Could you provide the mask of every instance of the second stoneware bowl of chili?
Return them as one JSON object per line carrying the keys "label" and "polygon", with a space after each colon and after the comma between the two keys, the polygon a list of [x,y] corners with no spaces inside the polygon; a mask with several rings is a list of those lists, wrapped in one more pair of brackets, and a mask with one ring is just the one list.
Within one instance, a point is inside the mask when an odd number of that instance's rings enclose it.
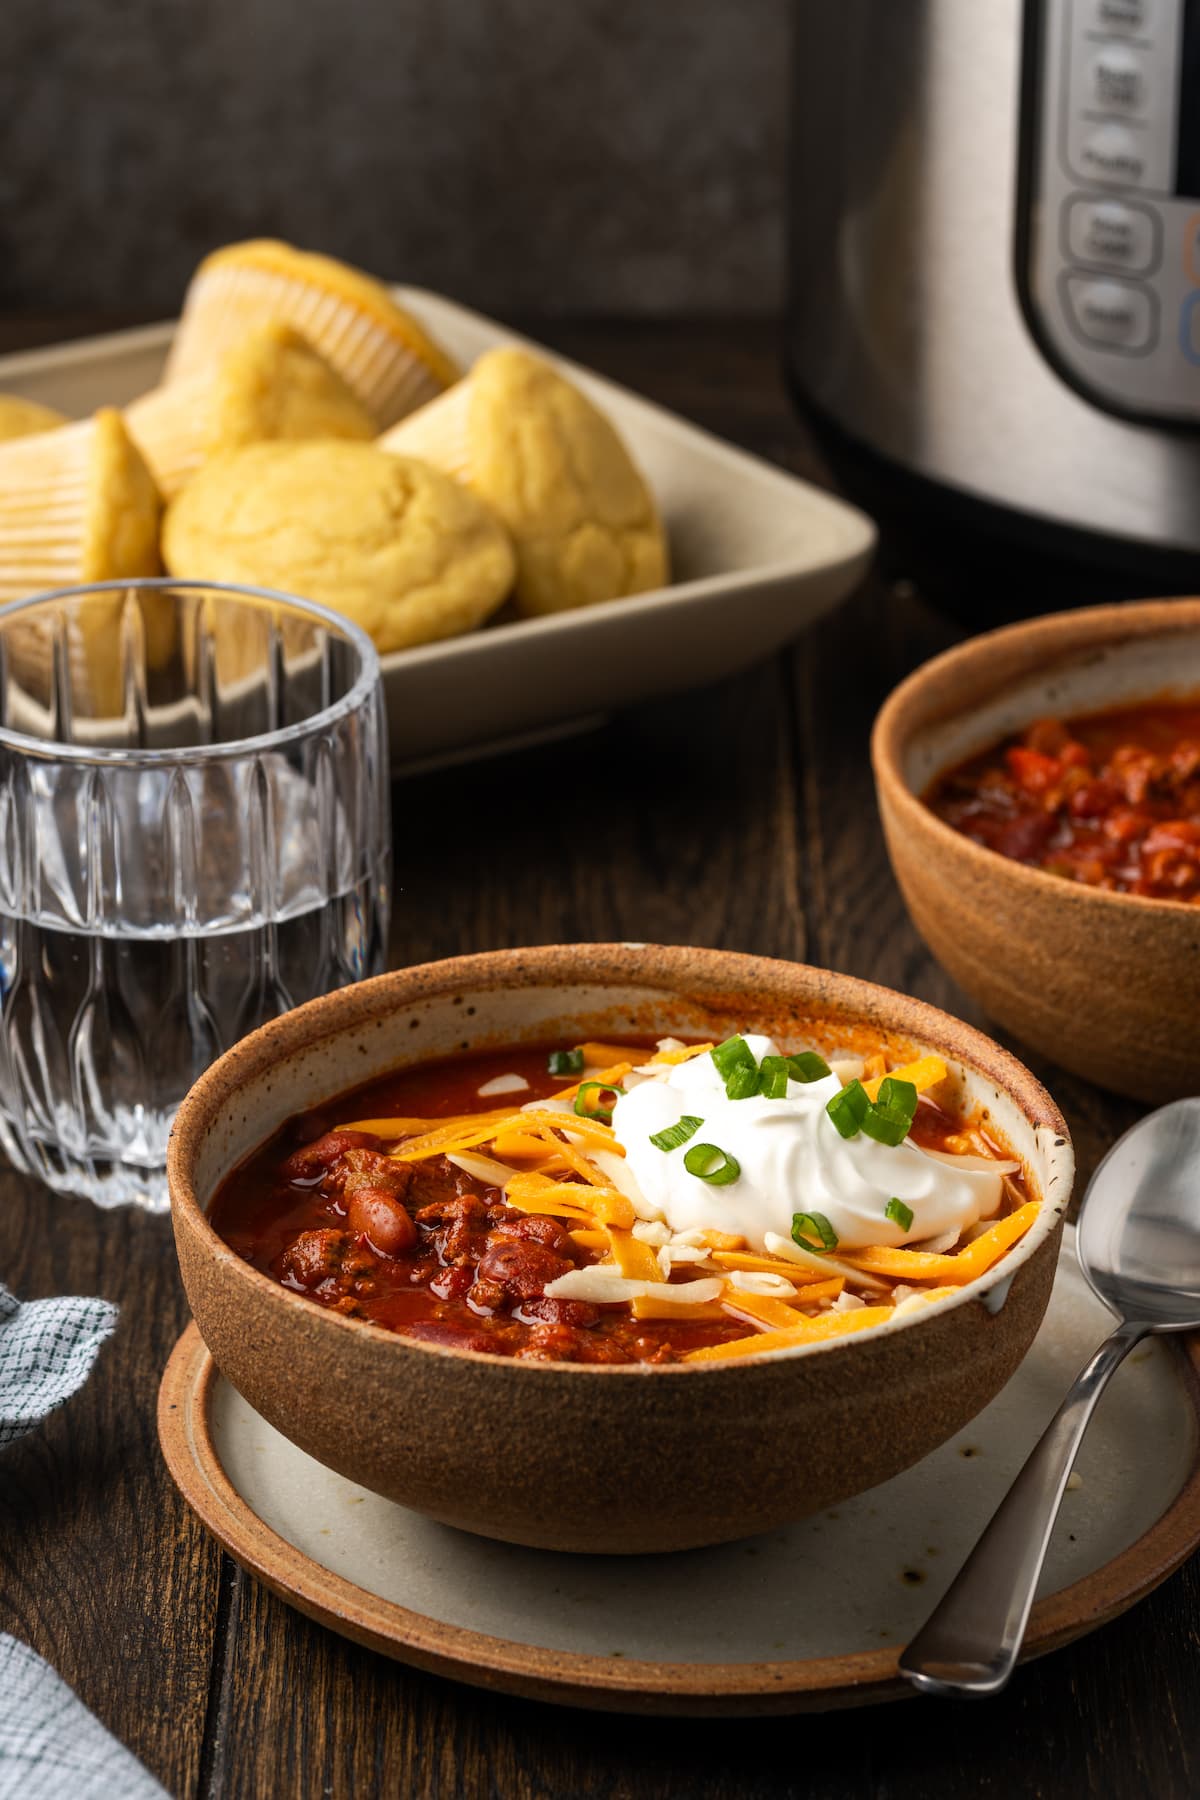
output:
{"label": "second stoneware bowl of chili", "polygon": [[890,696],[875,723],[872,752],[880,809],[893,868],[916,927],[946,970],[1002,1025],[1057,1064],[1118,1092],[1152,1104],[1193,1093],[1200,1087],[1200,599],[1125,603],[1047,617],[977,637],[920,667]]}
{"label": "second stoneware bowl of chili", "polygon": [[[181,1109],[169,1149],[173,1218],[184,1287],[215,1364],[266,1419],[320,1462],[399,1503],[481,1535],[564,1551],[623,1553],[696,1547],[760,1532],[835,1503],[912,1465],[971,1419],[1006,1382],[1032,1342],[1051,1289],[1074,1166],[1067,1131],[1049,1096],[1015,1059],[971,1029],[916,1001],[841,975],[723,951],[603,944],[486,953],[391,973],[297,1009],[234,1047],[197,1084]],[[503,1285],[525,1256],[559,1274],[559,1292],[595,1279],[595,1266],[560,1280],[571,1258],[588,1264],[605,1232],[512,1211],[521,1183],[495,1191],[489,1162],[468,1149],[424,1167],[459,1175],[459,1202],[438,1200],[433,1174],[391,1178],[379,1151],[361,1146],[421,1129],[414,1119],[361,1120],[362,1091],[400,1095],[428,1114],[442,1081],[457,1112],[464,1065],[482,1095],[473,1102],[502,1110],[567,1073],[547,1077],[548,1046],[672,1042],[671,1057],[704,1057],[713,1117],[747,1072],[745,1039],[808,1056],[763,1058],[760,1081],[804,1098],[781,1064],[840,1095],[841,1079],[823,1061],[913,1071],[909,1083],[849,1082],[833,1155],[871,1096],[869,1130],[901,1137],[917,1099],[916,1086],[936,1078],[936,1100],[911,1127],[945,1156],[965,1149],[955,1131],[1010,1161],[1014,1211],[963,1239],[974,1268],[999,1230],[1009,1247],[975,1279],[859,1320],[885,1322],[855,1333],[758,1353],[846,1323],[833,1309],[794,1328],[735,1345],[753,1324],[708,1323],[714,1306],[698,1304],[666,1330],[661,1308],[644,1306],[642,1332],[597,1321],[621,1308],[506,1300]],[[675,1242],[717,1244],[736,1309],[757,1322],[789,1284],[738,1252],[736,1234],[685,1234]],[[263,1201],[277,1234],[253,1266],[260,1246],[251,1213],[241,1235],[214,1230],[276,1153],[286,1152]],[[825,1214],[797,1212],[818,1257],[813,1294],[837,1291],[819,1259],[832,1232]],[[671,1131],[648,1141],[727,1182],[733,1161],[672,1147]],[[912,1225],[912,1206],[886,1202],[892,1244]],[[343,1164],[360,1172],[323,1199],[322,1174]],[[733,1039],[743,1047],[714,1064],[698,1046]],[[419,1134],[392,1146],[411,1170],[422,1154]],[[554,1068],[579,1068],[584,1052],[553,1050]],[[549,1177],[525,1211],[554,1209]],[[644,1259],[664,1232],[651,1226],[636,1254]],[[600,1206],[606,1190],[559,1188]],[[359,1136],[331,1135],[328,1127],[358,1122]],[[488,1072],[511,1061],[532,1078]],[[429,1290],[417,1291],[423,1268],[436,1268]],[[576,1154],[564,1135],[552,1141],[568,1158]]]}

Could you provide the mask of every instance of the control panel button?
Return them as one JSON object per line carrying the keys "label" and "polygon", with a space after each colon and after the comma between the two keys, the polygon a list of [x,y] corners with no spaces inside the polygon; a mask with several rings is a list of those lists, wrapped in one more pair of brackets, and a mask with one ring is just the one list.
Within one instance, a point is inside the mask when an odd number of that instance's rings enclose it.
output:
{"label": "control panel button", "polygon": [[1142,136],[1127,126],[1113,122],[1106,122],[1085,135],[1079,147],[1078,157],[1082,172],[1088,179],[1105,184],[1136,186],[1145,178],[1147,167],[1147,153]]}
{"label": "control panel button", "polygon": [[1102,48],[1091,63],[1088,79],[1090,105],[1104,112],[1136,113],[1144,106],[1146,88],[1142,59],[1135,50],[1124,44],[1109,44]]}
{"label": "control panel button", "polygon": [[1151,0],[1091,0],[1091,25],[1096,31],[1133,34],[1143,32],[1150,23],[1154,8]]}
{"label": "control panel button", "polygon": [[1064,280],[1069,311],[1076,330],[1089,342],[1115,350],[1136,353],[1149,349],[1156,335],[1155,299],[1152,290],[1141,285],[1071,273]]}
{"label": "control panel button", "polygon": [[1180,346],[1187,359],[1196,364],[1200,364],[1200,290],[1189,295],[1185,300],[1182,310],[1180,322]]}
{"label": "control panel button", "polygon": [[1158,220],[1146,207],[1116,199],[1097,199],[1086,196],[1077,196],[1069,200],[1066,219],[1066,247],[1069,260],[1137,274],[1148,272],[1158,260]]}

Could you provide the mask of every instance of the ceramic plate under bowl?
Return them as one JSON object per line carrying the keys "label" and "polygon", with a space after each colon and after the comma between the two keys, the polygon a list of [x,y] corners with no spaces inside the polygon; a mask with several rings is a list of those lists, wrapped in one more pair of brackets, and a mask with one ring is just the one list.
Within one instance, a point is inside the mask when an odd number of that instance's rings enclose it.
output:
{"label": "ceramic plate under bowl", "polygon": [[[529,741],[595,722],[598,714],[732,675],[774,651],[850,592],[866,568],[876,539],[873,524],[855,508],[721,441],[686,421],[536,345],[531,346],[563,368],[613,420],[655,491],[670,537],[674,584],[647,594],[540,619],[499,623],[475,633],[382,658],[394,766],[428,765]],[[124,405],[157,383],[174,329],[165,324],[0,358],[0,391],[19,393],[79,417],[104,404]],[[426,290],[398,287],[392,292],[465,367],[491,347],[528,341],[484,317]]]}
{"label": "ceramic plate under bowl", "polygon": [[[331,1473],[266,1424],[216,1371],[194,1325],[184,1334],[168,1365],[160,1391],[158,1428],[167,1464],[186,1501],[237,1561],[310,1617],[399,1660],[480,1686],[598,1709],[701,1715],[778,1713],[865,1704],[912,1693],[896,1674],[896,1655],[940,1597],[1083,1362],[1112,1324],[1081,1279],[1068,1234],[1049,1311],[1027,1357],[1002,1393],[956,1437],[906,1473],[833,1509],[775,1533],[708,1550],[638,1558],[585,1557],[522,1549],[443,1527]],[[1136,1349],[1102,1398],[1077,1466],[1083,1485],[1068,1493],[1051,1547],[1025,1647],[1026,1658],[1060,1646],[1115,1617],[1171,1573],[1200,1539],[1200,1351],[1157,1339]]]}

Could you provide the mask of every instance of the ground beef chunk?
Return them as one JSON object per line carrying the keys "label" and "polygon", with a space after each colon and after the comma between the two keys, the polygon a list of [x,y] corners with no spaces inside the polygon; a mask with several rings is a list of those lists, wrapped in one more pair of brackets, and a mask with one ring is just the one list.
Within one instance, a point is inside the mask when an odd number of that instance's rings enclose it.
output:
{"label": "ground beef chunk", "polygon": [[354,1241],[349,1232],[328,1228],[315,1231],[301,1231],[298,1239],[279,1257],[279,1279],[290,1287],[303,1287],[310,1290],[330,1282],[339,1282],[345,1270],[345,1260],[353,1248]]}
{"label": "ground beef chunk", "polygon": [[575,1247],[566,1228],[561,1221],[546,1215],[529,1214],[524,1215],[510,1211],[495,1229],[508,1237],[537,1242],[562,1257],[575,1261]]}
{"label": "ground beef chunk", "polygon": [[485,1249],[487,1233],[491,1223],[487,1207],[476,1194],[442,1199],[420,1208],[415,1215],[418,1225],[435,1227],[431,1238],[441,1263],[446,1264],[460,1264],[476,1261]]}

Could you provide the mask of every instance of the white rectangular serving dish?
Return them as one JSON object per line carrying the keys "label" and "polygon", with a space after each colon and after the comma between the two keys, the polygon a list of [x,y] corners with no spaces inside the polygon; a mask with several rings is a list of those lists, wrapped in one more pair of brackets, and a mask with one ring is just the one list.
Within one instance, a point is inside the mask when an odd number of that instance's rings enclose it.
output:
{"label": "white rectangular serving dish", "polygon": [[[563,368],[613,420],[656,493],[666,523],[675,580],[665,589],[536,620],[506,620],[468,635],[399,652],[382,659],[394,767],[411,768],[469,757],[578,728],[617,708],[696,686],[742,670],[775,650],[850,592],[867,566],[875,541],[874,526],[860,511],[539,346],[532,346]],[[173,333],[173,323],[162,324],[0,358],[0,391],[20,393],[79,417],[104,404],[123,405],[156,383]],[[398,287],[393,292],[464,367],[491,347],[529,341],[480,315],[423,289]]]}

